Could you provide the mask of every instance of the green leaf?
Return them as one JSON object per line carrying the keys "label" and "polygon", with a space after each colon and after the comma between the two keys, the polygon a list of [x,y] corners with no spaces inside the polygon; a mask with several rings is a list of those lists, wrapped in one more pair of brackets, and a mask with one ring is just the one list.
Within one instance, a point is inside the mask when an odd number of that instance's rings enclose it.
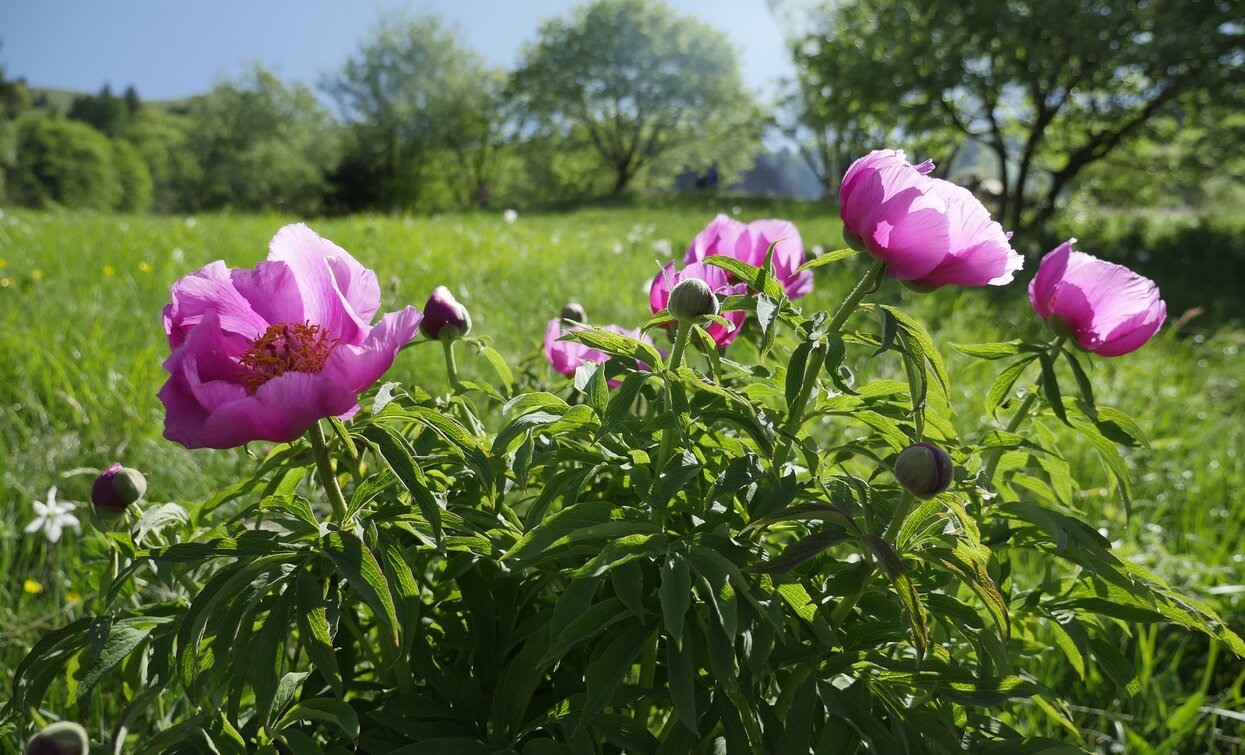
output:
{"label": "green leaf", "polygon": [[1066,424],[1070,424],[1064,405],[1053,360],[1048,354],[1043,353],[1039,355],[1042,371],[1041,377],[1042,389],[1048,404],[1060,420]]}
{"label": "green leaf", "polygon": [[698,673],[690,645],[681,647],[678,641],[666,641],[667,661],[667,681],[673,706],[681,724],[694,734],[698,731],[698,721],[695,690]]}
{"label": "green leaf", "polygon": [[1115,683],[1130,695],[1137,695],[1141,688],[1141,680],[1133,663],[1112,643],[1097,637],[1091,637],[1089,641],[1094,658],[1097,662],[1097,668]]}
{"label": "green leaf", "polygon": [[419,468],[405,442],[394,432],[382,426],[372,425],[364,430],[364,436],[372,443],[414,501],[425,519],[432,527],[434,538],[438,541],[443,540],[441,508],[429,489],[423,473]]}
{"label": "green leaf", "polygon": [[592,328],[584,330],[564,332],[559,340],[576,342],[611,355],[633,360],[655,369],[664,365],[659,352],[649,344],[626,335],[598,329]]}
{"label": "green leaf", "polygon": [[594,637],[612,624],[630,618],[632,615],[617,598],[609,598],[588,608],[558,632],[551,642],[548,650],[536,665],[543,668],[558,661],[575,646]]}
{"label": "green leaf", "polygon": [[887,542],[881,538],[873,535],[865,535],[862,540],[874,555],[879,566],[894,584],[901,600],[912,627],[918,655],[923,656],[929,642],[928,627],[924,608],[906,567],[899,556]]}
{"label": "green leaf", "polygon": [[103,676],[127,658],[151,633],[156,626],[172,621],[167,617],[137,617],[132,619],[124,619],[113,623],[100,652],[83,667],[78,681],[76,700],[80,713],[85,714],[90,700],[90,694]]}
{"label": "green leaf", "polygon": [[353,589],[372,610],[376,618],[388,628],[394,641],[399,637],[399,626],[393,597],[375,556],[363,541],[351,532],[342,531],[329,533],[321,542],[323,553],[331,560]]}
{"label": "green leaf", "polygon": [[249,662],[246,673],[255,696],[256,714],[264,725],[270,720],[283,668],[285,639],[289,634],[289,615],[294,599],[294,590],[287,589],[276,600],[264,620],[261,630],[255,638],[249,656]]}
{"label": "green leaf", "polygon": [[300,644],[306,651],[311,663],[327,681],[335,694],[340,697],[344,695],[343,681],[338,665],[327,615],[327,603],[324,599],[322,589],[313,573],[304,569],[297,578],[297,607],[294,612],[298,628]]}
{"label": "green leaf", "polygon": [[636,510],[621,508],[605,501],[580,502],[550,516],[521,538],[501,559],[520,563],[545,556],[548,551],[564,544],[598,538],[659,532],[659,528],[645,519]]}
{"label": "green leaf", "polygon": [[830,526],[825,530],[808,535],[786,547],[780,555],[765,562],[748,567],[745,571],[778,575],[783,574],[818,555],[825,550],[839,543],[852,539],[845,531]]}
{"label": "green leaf", "polygon": [[638,372],[627,375],[609,400],[602,417],[599,435],[603,436],[616,430],[623,421],[630,416],[632,407],[646,381],[651,377],[653,373],[643,372]]}
{"label": "green leaf", "polygon": [[629,562],[635,559],[662,554],[666,552],[668,541],[666,534],[641,534],[624,536],[606,544],[598,555],[594,557],[581,567],[570,573],[576,578],[586,576],[596,577],[603,575],[615,567]]}
{"label": "green leaf", "polygon": [[666,632],[675,645],[681,645],[686,613],[691,604],[692,586],[690,571],[686,562],[679,554],[669,554],[662,566],[659,595]]}
{"label": "green leaf", "polygon": [[300,701],[290,708],[273,728],[274,731],[282,731],[296,721],[310,721],[326,723],[335,727],[350,741],[358,740],[360,727],[357,715],[352,707],[346,703],[332,698],[312,698]]}
{"label": "green leaf", "polygon": [[1006,342],[973,344],[961,344],[951,343],[950,346],[957,351],[971,357],[988,360],[993,360],[1018,354],[1029,350],[1023,342],[1018,340]]}
{"label": "green leaf", "polygon": [[859,253],[858,250],[847,248],[832,251],[828,251],[806,262],[796,269],[797,274],[806,270],[810,270],[819,267],[844,259]]}
{"label": "green leaf", "polygon": [[986,409],[993,414],[997,414],[997,409],[1008,397],[1015,383],[1024,371],[1037,357],[1030,356],[1011,364],[1000,373],[992,383],[988,391],[986,401]]}
{"label": "green leaf", "polygon": [[636,622],[621,630],[603,644],[597,646],[589,662],[584,675],[586,688],[582,713],[582,722],[587,722],[611,700],[614,692],[640,653],[645,643],[656,630],[648,625]]}
{"label": "green leaf", "polygon": [[785,296],[785,292],[781,284],[771,276],[767,275],[765,270],[734,258],[716,254],[703,258],[703,263],[721,268],[734,275],[742,281],[748,284],[752,291],[764,294],[774,300],[780,300]]}

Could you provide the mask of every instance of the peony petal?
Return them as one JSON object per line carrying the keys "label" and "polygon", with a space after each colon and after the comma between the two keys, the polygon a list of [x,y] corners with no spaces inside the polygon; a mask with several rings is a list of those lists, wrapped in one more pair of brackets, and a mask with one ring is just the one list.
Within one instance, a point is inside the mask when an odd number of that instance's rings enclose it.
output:
{"label": "peony petal", "polygon": [[797,227],[789,221],[780,219],[764,219],[749,223],[748,228],[752,239],[754,264],[760,266],[771,244],[776,244],[772,260],[774,273],[785,289],[789,298],[797,299],[811,292],[813,284],[813,273],[807,270],[796,275],[795,270],[806,261],[805,249]]}
{"label": "peony petal", "polygon": [[1044,256],[1039,265],[1037,273],[1029,285],[1029,296],[1034,309],[1044,319],[1049,318],[1058,287],[1066,269],[1072,248],[1077,239],[1070,238]]}
{"label": "peony petal", "polygon": [[753,264],[749,258],[752,251],[747,225],[724,214],[718,214],[705,228],[694,237],[685,254],[684,263],[699,262],[709,256],[718,254],[735,258]]}
{"label": "peony petal", "polygon": [[1099,355],[1109,357],[1120,356],[1137,350],[1152,338],[1166,319],[1166,304],[1160,300],[1155,307],[1137,313],[1116,327],[1104,340],[1103,344],[1093,351]]}
{"label": "peony petal", "polygon": [[235,269],[231,271],[231,280],[235,288],[248,302],[254,311],[270,324],[291,323],[300,323],[308,321],[294,271],[287,263],[276,261],[260,262],[254,269]]}
{"label": "peony petal", "polygon": [[871,238],[866,238],[866,243],[872,256],[887,262],[887,275],[900,280],[914,280],[919,279],[933,270],[949,256],[950,231],[946,214],[934,208],[928,208],[909,213],[906,208],[902,211],[890,211],[887,220],[880,221]]}
{"label": "peony petal", "polygon": [[372,328],[361,345],[341,344],[335,348],[326,361],[321,374],[356,395],[374,384],[392,364],[399,350],[416,337],[423,314],[412,306],[402,310],[384,315],[376,326]]}
{"label": "peony petal", "polygon": [[248,342],[264,332],[270,323],[255,311],[248,300],[235,288],[229,270],[223,261],[216,261],[177,281],[171,290],[171,301],[164,309],[163,315],[165,330],[168,335],[170,348],[175,349],[181,346],[191,329],[201,321],[207,311],[215,312],[219,317],[219,328]]}
{"label": "peony petal", "polygon": [[231,448],[256,440],[286,443],[294,441],[321,418],[346,414],[357,407],[356,394],[321,374],[290,372],[265,383],[251,396],[224,405],[212,412],[191,442],[178,441],[191,448]]}
{"label": "peony petal", "polygon": [[1101,340],[1135,314],[1154,307],[1159,300],[1158,289],[1152,281],[1123,266],[1101,260],[1074,250],[1070,255],[1056,297],[1058,303],[1051,308],[1057,312],[1061,310],[1069,289],[1076,289],[1081,293],[1091,313],[1091,327]]}
{"label": "peony petal", "polygon": [[366,269],[344,250],[320,236],[302,223],[281,228],[270,242],[268,260],[286,263],[293,272],[306,321],[319,325],[344,344],[359,345],[367,335],[369,323],[379,308],[380,300],[379,286],[374,272]]}

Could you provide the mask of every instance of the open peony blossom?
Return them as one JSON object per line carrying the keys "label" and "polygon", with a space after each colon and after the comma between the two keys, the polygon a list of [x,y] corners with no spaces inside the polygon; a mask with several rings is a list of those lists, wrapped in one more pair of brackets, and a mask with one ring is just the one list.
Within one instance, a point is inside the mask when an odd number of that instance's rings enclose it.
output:
{"label": "open peony blossom", "polygon": [[1076,241],[1074,237],[1044,256],[1029,287],[1030,300],[1038,314],[1049,323],[1054,332],[1074,338],[1080,348],[1104,356],[1119,356],[1139,349],[1156,333],[1166,318],[1166,307],[1154,282],[1126,267],[1101,260],[1072,248]]}
{"label": "open peony blossom", "polygon": [[790,299],[799,298],[811,292],[813,285],[812,271],[795,272],[807,259],[802,240],[796,226],[789,221],[778,219],[757,220],[746,224],[720,213],[694,238],[685,255],[685,262],[689,264],[699,262],[712,255],[728,256],[758,267],[762,265],[770,245],[778,241],[772,260],[774,276],[782,283]]}
{"label": "open peony blossom", "polygon": [[900,150],[877,150],[854,162],[846,171],[840,190],[840,212],[849,241],[856,241],[872,256],[886,263],[889,276],[929,290],[945,285],[983,286],[1008,284],[1023,264],[1023,257],[1011,249],[1010,238],[973,193],[952,183],[926,175],[935,167],[930,160],[913,167]]}
{"label": "open peony blossom", "polygon": [[[675,269],[675,263],[671,262],[653,279],[649,292],[651,309],[654,314],[666,310],[672,288],[680,281],[687,277],[698,278],[706,282],[719,299],[725,296],[747,294],[748,288],[746,284],[729,284],[726,272],[719,268],[699,262],[688,264],[681,271]],[[737,336],[747,313],[742,311],[730,311],[721,314],[734,325],[730,330],[719,323],[713,323],[706,330],[719,347],[729,345]]]}
{"label": "open peony blossom", "polygon": [[381,305],[377,276],[345,251],[301,224],[281,228],[270,243],[268,259],[252,269],[229,269],[222,260],[214,262],[174,283],[170,304],[164,308],[164,323],[172,352],[163,365],[170,376],[158,395],[166,409],[165,437],[189,448],[230,448],[255,440],[290,443],[323,417],[349,417],[358,409],[357,396],[374,383],[391,365],[399,349],[416,337],[422,314],[412,307],[384,315],[376,325],[370,323]]}
{"label": "open peony blossom", "polygon": [[[545,341],[545,353],[552,367],[558,372],[567,376],[573,376],[579,367],[588,362],[603,363],[610,359],[610,355],[577,342],[559,340],[565,332],[581,331],[589,329],[578,325],[569,325],[564,331],[562,318],[553,318],[548,323]],[[638,329],[630,330],[612,324],[600,327],[601,329],[640,340],[651,345],[652,341]],[[620,380],[610,379],[607,384],[612,388],[621,384]],[[647,369],[647,365],[637,362],[639,369]]]}

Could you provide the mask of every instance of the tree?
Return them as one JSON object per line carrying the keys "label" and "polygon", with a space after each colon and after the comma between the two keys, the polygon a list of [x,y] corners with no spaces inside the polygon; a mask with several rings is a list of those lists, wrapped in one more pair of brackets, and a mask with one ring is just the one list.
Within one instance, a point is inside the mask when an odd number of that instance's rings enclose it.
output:
{"label": "tree", "polygon": [[1245,30],[1234,0],[1025,0],[1003,4],[992,0],[844,0],[826,11],[827,26],[807,39],[809,51],[800,61],[810,81],[836,92],[841,101],[876,101],[892,107],[897,124],[909,135],[929,131],[932,113],[965,137],[986,144],[993,153],[1004,190],[999,214],[1011,229],[1043,223],[1055,209],[1057,201],[1086,167],[1103,159],[1159,117],[1177,112],[1194,98],[1215,97],[1242,76]]}
{"label": "tree", "polygon": [[271,72],[259,67],[239,79],[220,81],[209,94],[196,98],[188,108],[189,126],[185,140],[198,168],[197,181],[185,189],[188,207],[208,209],[226,207],[253,209],[279,208],[305,213],[319,211],[328,188],[327,174],[334,169],[339,155],[339,136],[336,124],[308,87],[298,84],[287,86]]}
{"label": "tree", "polygon": [[379,204],[394,208],[408,208],[434,201],[428,187],[441,179],[447,160],[452,172],[449,182],[459,204],[467,204],[486,194],[498,146],[505,140],[501,113],[503,73],[487,66],[481,56],[460,46],[456,33],[435,16],[383,20],[371,32],[369,37],[338,72],[322,81],[322,89],[335,100],[350,129],[350,150],[340,176],[348,195],[343,203],[354,208]]}
{"label": "tree", "polygon": [[742,84],[737,59],[729,40],[719,31],[691,17],[681,16],[657,0],[599,0],[576,10],[569,19],[554,19],[542,25],[538,41],[526,49],[519,69],[513,76],[513,90],[528,120],[567,139],[583,134],[612,176],[611,191],[623,192],[642,171],[656,169],[657,176],[673,176],[686,163],[697,167],[719,161],[725,169],[739,170],[749,164],[761,121],[756,106]]}
{"label": "tree", "polygon": [[122,136],[130,124],[133,116],[128,98],[128,94],[133,91],[132,87],[128,90],[126,99],[113,94],[109,85],[105,84],[97,95],[80,95],[75,97],[66,114],[70,119],[85,122],[110,137]]}
{"label": "tree", "polygon": [[125,194],[114,162],[112,142],[104,135],[88,125],[61,117],[27,113],[18,120],[16,147],[16,161],[10,176],[10,195],[17,204],[38,208],[61,206],[73,209],[115,209]]}
{"label": "tree", "polygon": [[126,133],[126,139],[132,143],[146,165],[153,185],[153,206],[156,211],[170,212],[193,207],[193,199],[199,195],[199,189],[202,185],[203,170],[190,145],[189,136],[193,123],[190,116],[152,107],[146,107],[139,110]]}

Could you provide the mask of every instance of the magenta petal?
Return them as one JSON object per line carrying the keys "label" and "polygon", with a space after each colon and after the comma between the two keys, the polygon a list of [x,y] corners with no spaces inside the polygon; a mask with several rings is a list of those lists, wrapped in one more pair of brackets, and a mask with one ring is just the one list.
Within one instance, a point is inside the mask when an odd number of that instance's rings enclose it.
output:
{"label": "magenta petal", "polygon": [[324,328],[334,337],[347,344],[359,344],[368,331],[368,323],[379,309],[380,293],[375,273],[365,268],[344,250],[320,236],[303,224],[293,224],[280,229],[270,243],[269,260],[283,262],[293,271],[306,320]]}
{"label": "magenta petal", "polygon": [[797,299],[811,292],[813,285],[813,275],[811,271],[795,272],[806,260],[805,249],[797,227],[789,221],[778,219],[766,219],[750,222],[748,228],[752,238],[754,265],[761,265],[771,244],[777,242],[772,259],[773,268],[775,275],[784,287],[789,298]]}
{"label": "magenta petal", "polygon": [[[887,274],[900,280],[916,280],[932,271],[949,255],[950,231],[945,213],[933,208],[927,208],[913,212],[904,211],[892,213],[888,219],[880,222],[871,239],[866,239],[870,252],[887,263]],[[874,253],[879,248],[883,251]]]}
{"label": "magenta petal", "polygon": [[1076,242],[1076,238],[1070,238],[1044,256],[1040,263],[1036,274],[1029,286],[1029,294],[1032,305],[1043,319],[1049,318],[1055,300],[1057,289],[1067,267],[1072,247]]}
{"label": "magenta petal", "polygon": [[245,297],[237,291],[231,279],[230,272],[223,261],[215,261],[175,282],[171,292],[171,301],[164,309],[163,316],[165,328],[172,350],[181,346],[191,329],[210,311],[216,312],[220,321],[220,328],[243,337],[248,342],[265,331],[270,323],[255,311]]}
{"label": "magenta petal", "polygon": [[248,302],[254,311],[270,324],[301,323],[308,321],[303,301],[293,269],[286,262],[274,261],[260,262],[254,269],[235,269],[231,271],[231,281],[236,289]]}
{"label": "magenta petal", "polygon": [[686,251],[684,261],[688,263],[698,262],[712,255],[722,255],[735,258],[753,264],[748,258],[751,251],[748,235],[748,226],[724,214],[718,214],[703,230],[696,235]]}
{"label": "magenta petal", "polygon": [[1104,339],[1104,343],[1093,351],[1099,355],[1109,357],[1120,356],[1136,350],[1145,344],[1160,328],[1166,317],[1166,302],[1159,301],[1155,307],[1135,314],[1120,324]]}
{"label": "magenta petal", "polygon": [[400,349],[415,338],[423,314],[412,306],[402,310],[385,314],[360,345],[339,344],[325,362],[322,375],[355,394],[362,392],[374,383],[390,368]]}
{"label": "magenta petal", "polygon": [[195,444],[181,442],[189,447],[231,448],[256,440],[286,443],[296,440],[321,418],[348,414],[356,408],[356,394],[321,374],[289,372],[264,384],[253,395],[224,405],[209,415]]}
{"label": "magenta petal", "polygon": [[548,322],[545,341],[545,349],[546,355],[552,367],[559,373],[569,376],[574,374],[576,370],[584,361],[584,355],[589,351],[588,347],[578,343],[559,340],[563,334],[560,318],[553,318]]}

